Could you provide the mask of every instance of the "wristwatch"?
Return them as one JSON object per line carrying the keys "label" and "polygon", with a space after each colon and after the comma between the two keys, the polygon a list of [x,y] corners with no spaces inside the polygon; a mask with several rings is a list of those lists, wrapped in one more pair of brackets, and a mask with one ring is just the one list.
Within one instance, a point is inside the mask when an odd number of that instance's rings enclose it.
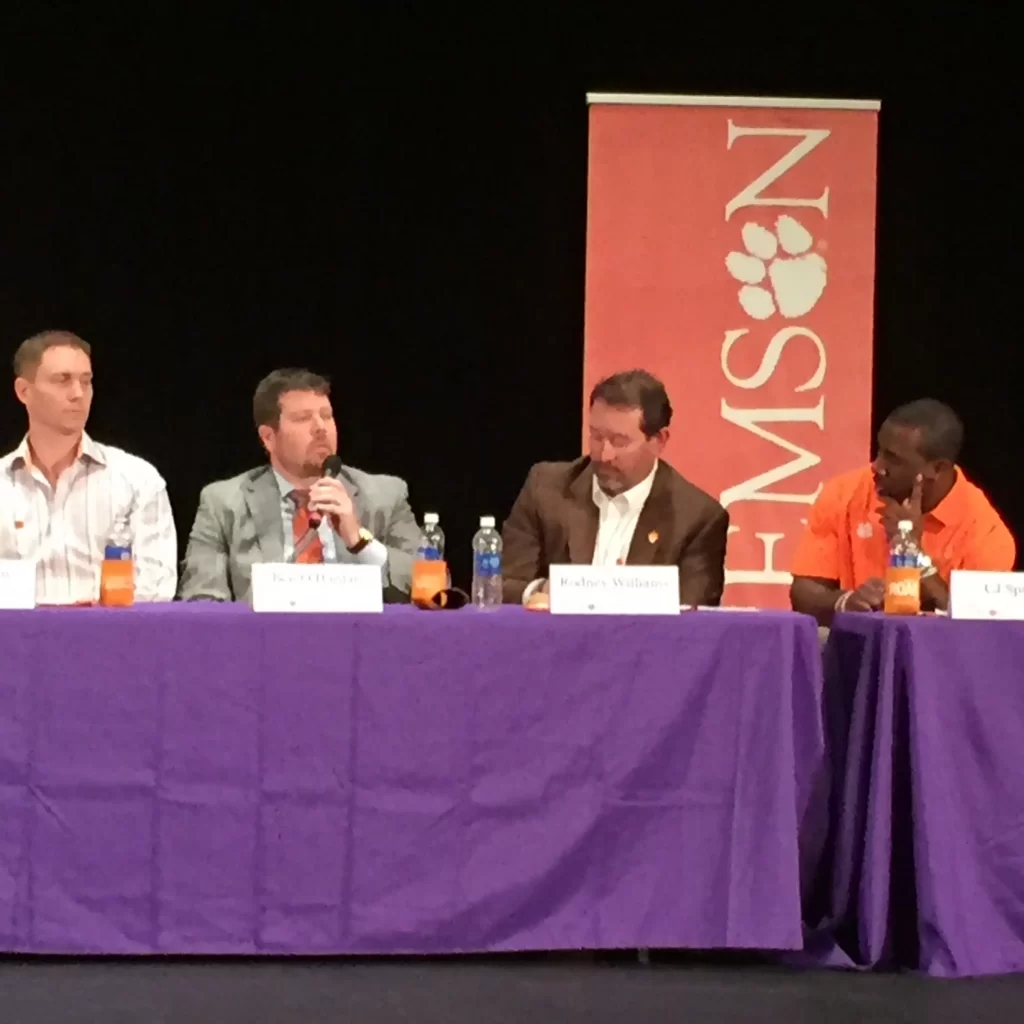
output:
{"label": "wristwatch", "polygon": [[918,560],[922,580],[936,574],[937,570],[929,556],[921,551]]}
{"label": "wristwatch", "polygon": [[375,539],[373,534],[367,529],[361,527],[359,531],[359,539],[355,545],[347,548],[350,554],[356,555],[360,552],[371,542]]}

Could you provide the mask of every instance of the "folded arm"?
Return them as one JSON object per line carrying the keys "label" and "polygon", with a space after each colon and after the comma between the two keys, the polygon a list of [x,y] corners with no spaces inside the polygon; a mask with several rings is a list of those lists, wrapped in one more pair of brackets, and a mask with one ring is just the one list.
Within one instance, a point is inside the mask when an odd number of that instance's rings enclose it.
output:
{"label": "folded arm", "polygon": [[[958,568],[977,571],[1006,572],[1013,571],[1016,559],[1016,546],[1012,535],[1002,522],[992,524],[986,529],[978,532],[964,552]],[[938,571],[922,578],[921,585],[922,607],[926,610],[947,610],[949,603],[949,582]]]}
{"label": "folded arm", "polygon": [[214,501],[205,490],[200,497],[199,505],[190,535],[180,582],[179,595],[182,600],[203,600],[230,601],[234,599],[230,586],[229,571],[229,556],[227,540],[220,522],[214,511]]}
{"label": "folded arm", "polygon": [[386,551],[386,566],[384,570],[384,584],[406,595],[411,593],[412,566],[419,543],[421,531],[409,503],[407,486],[403,482],[399,498],[388,523],[386,536],[381,539]]}
{"label": "folded arm", "polygon": [[794,611],[812,616],[822,626],[830,626],[836,610],[836,605],[843,593],[837,580],[806,576],[794,576],[790,591],[791,606]]}
{"label": "folded arm", "polygon": [[131,524],[136,575],[135,599],[140,602],[173,601],[177,586],[177,539],[172,511],[165,485],[161,484],[157,489],[141,500],[132,515]]}
{"label": "folded arm", "polygon": [[724,587],[725,561],[729,522],[729,513],[724,509],[707,522],[684,549],[679,562],[680,603],[693,606],[701,605],[714,607],[720,604]]}
{"label": "folded arm", "polygon": [[855,598],[853,592],[844,592],[841,586],[840,534],[847,527],[840,511],[845,505],[832,494],[831,485],[826,485],[808,513],[807,525],[800,539],[792,564],[793,579],[790,590],[791,607],[795,611],[812,616],[822,627],[830,627],[836,610],[867,610],[866,604],[880,598],[876,581],[869,581],[869,593]]}
{"label": "folded arm", "polygon": [[520,603],[524,598],[524,594],[531,584],[546,577],[548,569],[543,551],[543,530],[534,493],[535,481],[535,471],[531,471],[502,528],[503,548],[503,598],[506,603]]}
{"label": "folded arm", "polygon": [[922,610],[930,611],[939,610],[944,611],[948,609],[949,597],[949,591],[948,584],[937,571],[921,579],[921,604]]}

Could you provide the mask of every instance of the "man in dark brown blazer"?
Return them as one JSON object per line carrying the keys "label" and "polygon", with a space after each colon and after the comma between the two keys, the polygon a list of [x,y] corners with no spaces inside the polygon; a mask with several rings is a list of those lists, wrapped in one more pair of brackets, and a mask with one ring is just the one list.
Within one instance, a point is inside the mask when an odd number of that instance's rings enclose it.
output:
{"label": "man in dark brown blazer", "polygon": [[632,370],[601,380],[590,393],[589,455],[572,462],[545,462],[533,466],[503,528],[505,602],[542,603],[550,564],[583,564],[678,565],[681,604],[719,605],[724,584],[724,565],[729,519],[727,511],[713,498],[686,480],[660,457],[668,440],[672,409],[663,384],[646,371]]}

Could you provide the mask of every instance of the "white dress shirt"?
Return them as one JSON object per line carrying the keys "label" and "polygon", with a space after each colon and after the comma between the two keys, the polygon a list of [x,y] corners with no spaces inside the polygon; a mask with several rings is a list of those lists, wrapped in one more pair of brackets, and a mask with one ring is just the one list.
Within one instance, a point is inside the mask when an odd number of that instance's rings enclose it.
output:
{"label": "white dress shirt", "polygon": [[633,487],[615,496],[609,496],[601,489],[595,476],[593,480],[593,500],[599,511],[599,526],[593,560],[593,565],[608,565],[625,564],[640,514],[650,494],[658,464],[656,463],[649,475]]}
{"label": "white dress shirt", "polygon": [[[344,544],[331,527],[329,517],[324,516],[317,531],[322,546],[324,563],[333,563],[339,562],[376,565],[383,568],[387,564],[388,554],[387,547],[376,538],[354,555],[348,551]],[[297,505],[294,493],[297,489],[275,469],[274,474],[281,497],[281,510],[284,546],[283,557],[286,562],[290,561],[294,554],[295,543],[293,521]]]}
{"label": "white dress shirt", "polygon": [[37,602],[41,604],[69,604],[96,601],[99,595],[99,568],[115,526],[127,521],[131,535],[136,576],[136,601],[173,601],[177,584],[177,541],[173,517],[164,480],[149,462],[116,448],[98,443],[83,434],[78,457],[52,487],[42,472],[32,465],[27,437],[15,451],[0,459],[0,559],[34,559],[37,563]]}
{"label": "white dress shirt", "polygon": [[[650,494],[658,466],[657,460],[649,475],[633,487],[615,496],[609,496],[601,489],[595,475],[592,486],[592,498],[599,511],[599,524],[592,564],[597,565],[625,564],[640,514]],[[523,604],[544,584],[545,579],[537,579],[528,584],[524,591],[522,599]]]}

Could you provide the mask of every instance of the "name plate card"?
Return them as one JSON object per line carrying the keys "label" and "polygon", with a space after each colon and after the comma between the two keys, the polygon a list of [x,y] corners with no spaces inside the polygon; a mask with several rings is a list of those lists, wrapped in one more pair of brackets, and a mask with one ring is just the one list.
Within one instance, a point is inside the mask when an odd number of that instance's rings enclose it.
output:
{"label": "name plate card", "polygon": [[36,562],[32,560],[0,560],[0,610],[21,610],[34,608],[36,604]]}
{"label": "name plate card", "polygon": [[680,615],[678,566],[624,566],[552,565],[549,570],[549,590],[550,610],[552,614],[642,615]]}
{"label": "name plate card", "polygon": [[995,572],[960,570],[952,570],[950,580],[949,613],[950,618],[962,620],[1024,620],[1024,572]]}
{"label": "name plate card", "polygon": [[356,613],[379,613],[383,611],[382,579],[381,569],[374,565],[261,563],[252,567],[252,608],[257,612]]}

